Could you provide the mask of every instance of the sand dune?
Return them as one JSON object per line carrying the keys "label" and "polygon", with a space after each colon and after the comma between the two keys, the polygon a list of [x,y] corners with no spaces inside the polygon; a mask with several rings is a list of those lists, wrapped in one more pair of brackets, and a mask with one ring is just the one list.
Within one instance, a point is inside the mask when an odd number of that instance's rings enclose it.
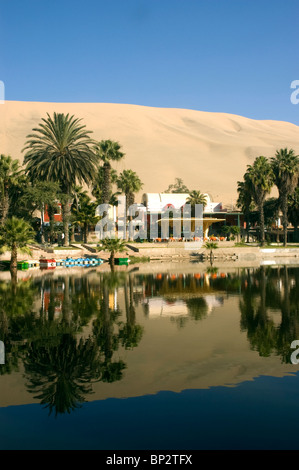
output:
{"label": "sand dune", "polygon": [[[213,113],[182,109],[154,108],[134,105],[95,103],[62,103],[16,102],[8,101],[0,106],[0,153],[9,154],[23,162],[22,150],[27,136],[47,113],[60,112],[68,113],[82,119],[87,128],[93,132],[92,137],[97,140],[106,139],[116,140],[121,144],[126,155],[124,160],[114,166],[119,171],[128,168],[135,169],[144,184],[142,192],[161,192],[174,182],[175,177],[180,177],[190,189],[196,189],[210,193],[215,201],[220,201],[229,206],[236,201],[237,193],[237,181],[242,179],[247,166],[259,155],[270,157],[275,154],[276,149],[287,147],[292,148],[299,154],[299,127],[291,123],[275,121],[258,121],[239,116],[221,113]],[[136,199],[141,200],[141,192]]]}

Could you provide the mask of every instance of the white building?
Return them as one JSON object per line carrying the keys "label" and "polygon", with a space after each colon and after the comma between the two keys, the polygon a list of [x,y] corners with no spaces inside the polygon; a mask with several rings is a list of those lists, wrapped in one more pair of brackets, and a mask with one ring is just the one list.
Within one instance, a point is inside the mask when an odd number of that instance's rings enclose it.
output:
{"label": "white building", "polygon": [[[176,209],[179,209],[186,204],[189,197],[189,193],[145,193],[142,197],[142,203],[146,208],[149,213],[159,213],[168,206],[172,206]],[[213,202],[208,194],[203,194],[206,198],[207,203],[204,209],[204,213],[218,212],[222,210],[222,204],[218,202]]]}

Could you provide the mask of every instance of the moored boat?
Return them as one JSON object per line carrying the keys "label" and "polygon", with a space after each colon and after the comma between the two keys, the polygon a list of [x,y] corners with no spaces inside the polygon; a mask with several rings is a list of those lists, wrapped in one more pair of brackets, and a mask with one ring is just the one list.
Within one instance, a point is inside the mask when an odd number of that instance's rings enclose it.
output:
{"label": "moored boat", "polygon": [[45,259],[47,258],[42,258],[39,260],[40,264],[40,268],[55,268],[56,266],[56,260],[53,258]]}
{"label": "moored boat", "polygon": [[128,265],[129,261],[130,262],[129,258],[122,258],[118,257],[120,258],[115,258],[115,265]]}

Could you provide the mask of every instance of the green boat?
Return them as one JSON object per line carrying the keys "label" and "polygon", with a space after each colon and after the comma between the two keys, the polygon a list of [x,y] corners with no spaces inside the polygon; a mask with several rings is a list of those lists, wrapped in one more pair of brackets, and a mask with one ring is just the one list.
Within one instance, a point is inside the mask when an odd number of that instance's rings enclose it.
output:
{"label": "green boat", "polygon": [[129,258],[115,258],[115,265],[128,265],[129,261]]}
{"label": "green boat", "polygon": [[[26,270],[29,268],[29,264],[28,261],[18,261],[17,264],[17,269],[22,270]],[[2,260],[1,262],[0,260],[0,265],[2,269],[9,269],[10,267],[10,260]]]}

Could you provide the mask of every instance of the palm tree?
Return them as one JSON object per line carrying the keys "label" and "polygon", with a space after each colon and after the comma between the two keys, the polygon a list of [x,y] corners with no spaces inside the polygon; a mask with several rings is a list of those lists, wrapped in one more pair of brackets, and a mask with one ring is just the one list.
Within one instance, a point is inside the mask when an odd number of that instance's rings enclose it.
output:
{"label": "palm tree", "polygon": [[244,175],[244,179],[248,184],[250,188],[253,199],[256,204],[258,208],[259,217],[260,237],[260,241],[262,247],[265,241],[264,224],[264,210],[263,206],[267,194],[269,194],[273,185],[273,177],[274,177],[272,168],[266,157],[262,156],[258,156],[254,161],[253,165],[248,165],[246,174]]}
{"label": "palm tree", "polygon": [[217,243],[211,242],[206,242],[204,246],[207,250],[209,250],[210,254],[209,252],[209,257],[212,264],[214,258],[213,251],[214,250],[218,248],[218,247]]}
{"label": "palm tree", "polygon": [[42,182],[36,182],[32,185],[28,185],[20,199],[20,202],[27,211],[32,215],[35,210],[39,210],[41,213],[41,222],[40,226],[41,238],[41,242],[44,243],[44,215],[46,210],[50,220],[50,238],[52,243],[54,228],[54,214],[58,207],[58,201],[60,188],[58,183],[40,181]]}
{"label": "palm tree", "polygon": [[72,202],[72,190],[76,184],[89,183],[93,179],[95,172],[98,159],[90,146],[94,143],[89,134],[92,132],[85,130],[86,126],[81,124],[81,120],[72,116],[54,113],[53,119],[47,113],[47,119],[43,118],[38,127],[33,129],[34,133],[27,136],[27,141],[23,150],[27,150],[24,160],[26,167],[26,173],[32,181],[54,181],[59,182],[61,190],[65,196],[62,202],[62,210],[64,230],[64,245],[69,246],[69,225],[70,209]]}
{"label": "palm tree", "polygon": [[115,262],[115,253],[125,251],[126,247],[126,241],[122,239],[114,238],[104,238],[101,242],[100,250],[109,251],[110,253],[109,264],[110,262],[111,270],[115,269],[114,268]]}
{"label": "palm tree", "polygon": [[86,190],[85,189],[84,191],[82,186],[77,185],[73,188],[72,192],[72,196],[74,202],[71,209],[72,216],[71,214],[71,225],[72,225],[71,229],[70,242],[73,243],[75,242],[75,226],[77,225],[75,221],[75,217],[74,213],[75,211],[79,212],[79,200],[83,197],[89,197]]}
{"label": "palm tree", "polygon": [[250,185],[250,181],[248,181],[248,176],[246,173],[244,176],[244,181],[238,182],[238,188],[237,190],[239,194],[237,202],[237,207],[241,209],[244,215],[246,226],[247,238],[247,242],[249,242],[250,214],[253,205],[251,189]]}
{"label": "palm tree", "polygon": [[294,150],[285,148],[277,151],[275,155],[271,160],[274,176],[274,180],[279,192],[280,205],[282,212],[282,220],[284,235],[284,247],[287,243],[288,210],[288,197],[294,190],[297,184],[299,175],[299,156],[296,156]]}
{"label": "palm tree", "polygon": [[124,194],[125,192],[127,209],[134,204],[135,200],[135,193],[139,192],[143,188],[143,184],[137,174],[137,173],[129,169],[122,172],[117,180],[117,186]]}
{"label": "palm tree", "polygon": [[289,196],[288,209],[288,218],[293,226],[294,228],[294,240],[292,241],[298,242],[299,240],[298,225],[299,227],[299,185],[290,197]]}
{"label": "palm tree", "polygon": [[[134,204],[135,200],[135,193],[139,192],[143,186],[143,184],[137,174],[137,173],[131,170],[124,170],[120,175],[117,181],[117,185],[120,190],[125,193],[126,199],[126,215],[130,207]],[[129,220],[132,220],[132,215],[129,215]]]}
{"label": "palm tree", "polygon": [[79,340],[71,334],[67,333],[60,335],[56,333],[55,341],[49,341],[49,336],[42,338],[43,342],[37,340],[30,342],[26,356],[24,359],[25,373],[27,380],[27,388],[29,392],[34,393],[44,407],[49,409],[49,415],[54,411],[56,416],[59,414],[70,413],[79,407],[81,403],[85,402],[85,396],[92,393],[92,383],[99,380],[99,370],[101,366],[101,359],[99,350],[93,338],[89,337],[87,339],[81,338]]}
{"label": "palm tree", "polygon": [[86,195],[80,198],[78,208],[73,208],[73,213],[74,219],[73,224],[78,224],[83,230],[83,239],[84,243],[87,243],[88,231],[90,225],[96,225],[100,218],[95,215],[97,206],[97,202],[91,202],[90,197]]}
{"label": "palm tree", "polygon": [[17,251],[19,250],[24,253],[31,254],[31,251],[28,246],[30,243],[34,243],[34,232],[32,228],[29,223],[22,219],[19,219],[15,217],[6,220],[0,231],[0,245],[3,251],[7,249],[11,252],[11,256],[10,267],[11,271],[17,271]]}
{"label": "palm tree", "polygon": [[[105,167],[103,166],[99,166],[97,173],[93,181],[92,194],[95,198],[98,204],[103,204],[104,202],[103,195],[104,191],[106,194],[105,183]],[[117,182],[117,171],[111,168],[110,171],[110,183],[111,185]],[[109,198],[108,203],[111,204],[111,199],[113,196],[112,192],[110,187],[109,194],[110,194]]]}
{"label": "palm tree", "polygon": [[14,187],[18,185],[23,178],[24,180],[24,171],[20,169],[18,160],[13,160],[11,156],[6,156],[2,154],[0,156],[0,225],[3,225],[8,215],[10,204],[11,193]]}
{"label": "palm tree", "polygon": [[102,200],[104,204],[108,204],[111,194],[111,161],[119,161],[126,155],[121,152],[121,147],[119,143],[114,141],[108,140],[103,140],[94,146],[95,151],[99,158],[103,163],[103,170],[104,174],[102,194]]}
{"label": "palm tree", "polygon": [[[125,154],[121,152],[121,147],[119,143],[114,141],[108,140],[103,140],[96,144],[94,148],[99,160],[103,162],[103,171],[104,175],[102,191],[102,204],[109,204],[110,199],[111,195],[111,161],[118,161],[122,159]],[[104,232],[108,232],[108,224],[105,224],[103,228]],[[104,211],[103,217],[107,217],[107,211]]]}
{"label": "palm tree", "polygon": [[187,204],[190,204],[193,212],[193,217],[194,215],[194,209],[196,205],[203,205],[203,211],[207,204],[207,202],[206,195],[202,193],[198,190],[192,190],[189,194],[189,196],[186,201]]}

